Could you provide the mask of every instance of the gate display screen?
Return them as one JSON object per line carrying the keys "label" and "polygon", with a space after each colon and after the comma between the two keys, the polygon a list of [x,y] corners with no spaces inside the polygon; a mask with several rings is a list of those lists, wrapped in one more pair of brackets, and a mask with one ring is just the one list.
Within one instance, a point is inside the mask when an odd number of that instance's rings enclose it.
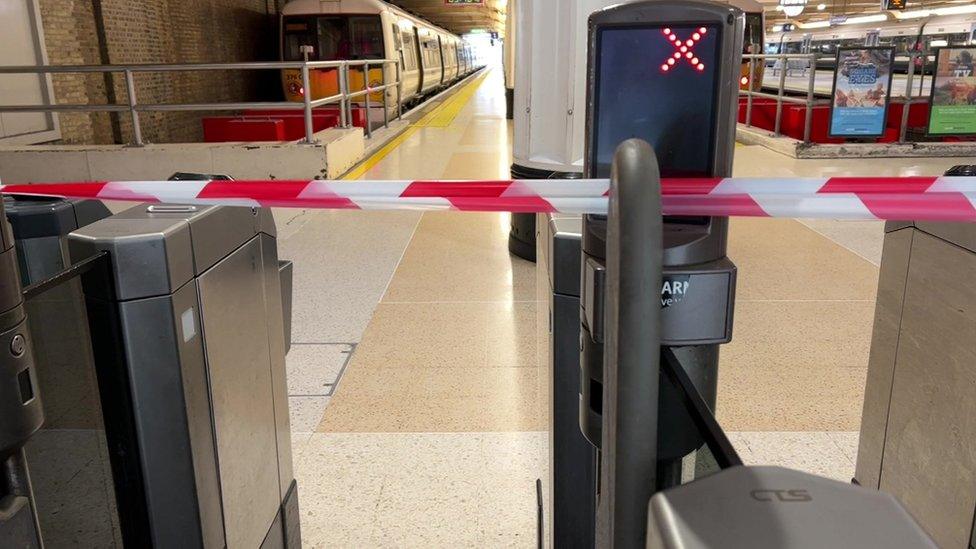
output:
{"label": "gate display screen", "polygon": [[689,177],[712,175],[717,88],[717,67],[720,43],[720,27],[713,25],[680,24],[671,26],[610,26],[597,30],[596,82],[593,97],[593,136],[589,162],[589,177],[608,177],[615,148],[626,139],[637,137],[649,142],[656,151],[662,177]]}

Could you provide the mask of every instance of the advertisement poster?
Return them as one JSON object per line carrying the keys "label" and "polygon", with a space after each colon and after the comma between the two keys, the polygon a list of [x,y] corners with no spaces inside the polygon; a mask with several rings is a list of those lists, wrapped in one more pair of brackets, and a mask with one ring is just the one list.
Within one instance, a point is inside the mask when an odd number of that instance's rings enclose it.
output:
{"label": "advertisement poster", "polygon": [[867,47],[863,48],[839,48],[833,88],[829,134],[836,137],[877,137],[884,133],[891,80],[892,76],[891,72],[894,50],[887,47]]}
{"label": "advertisement poster", "polygon": [[930,96],[930,115],[928,134],[947,135],[976,134],[976,74],[974,74],[974,58],[976,58],[976,45],[966,47],[949,47],[938,49],[936,56],[936,72]]}

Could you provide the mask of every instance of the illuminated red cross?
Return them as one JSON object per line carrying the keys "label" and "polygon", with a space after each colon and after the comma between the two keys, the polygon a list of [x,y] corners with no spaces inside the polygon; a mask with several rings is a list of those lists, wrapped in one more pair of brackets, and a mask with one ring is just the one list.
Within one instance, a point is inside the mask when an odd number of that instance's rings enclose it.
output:
{"label": "illuminated red cross", "polygon": [[684,39],[679,38],[671,29],[666,27],[662,31],[667,40],[675,47],[675,52],[661,66],[662,72],[667,72],[677,65],[675,64],[683,58],[699,71],[703,71],[706,67],[695,54],[693,50],[694,45],[706,34],[707,30],[705,27],[699,27],[697,31],[693,32],[690,38]]}

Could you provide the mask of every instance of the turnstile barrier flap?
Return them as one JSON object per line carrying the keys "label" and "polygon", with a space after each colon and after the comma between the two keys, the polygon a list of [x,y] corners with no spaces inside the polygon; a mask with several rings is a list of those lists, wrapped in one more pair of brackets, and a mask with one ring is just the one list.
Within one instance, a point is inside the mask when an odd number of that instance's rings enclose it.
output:
{"label": "turnstile barrier flap", "polygon": [[894,497],[885,493],[780,467],[766,466],[735,466],[712,475],[656,494],[651,498],[648,511],[647,547],[667,549],[728,548],[767,548],[796,549],[834,547],[848,547],[888,549],[937,547]]}
{"label": "turnstile barrier flap", "polygon": [[107,299],[130,300],[169,294],[204,272],[226,256],[229,242],[238,247],[259,233],[275,236],[274,222],[268,209],[238,207],[167,205],[150,205],[142,204],[73,232],[69,238],[69,249],[72,260],[77,261],[101,251],[109,251],[113,256],[116,296],[96,296]]}

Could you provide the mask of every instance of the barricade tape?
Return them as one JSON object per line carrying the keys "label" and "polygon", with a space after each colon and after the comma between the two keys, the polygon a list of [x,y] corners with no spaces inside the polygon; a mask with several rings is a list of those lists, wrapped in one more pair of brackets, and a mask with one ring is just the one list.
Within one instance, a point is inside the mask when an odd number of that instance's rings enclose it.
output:
{"label": "barricade tape", "polygon": [[[342,181],[311,180],[111,181],[0,186],[1,193],[164,203],[319,209],[410,210],[445,210],[529,213],[533,212],[606,214],[609,180],[587,180],[518,180],[440,181],[422,180]],[[668,215],[955,221],[976,222],[976,177],[938,177],[734,178],[666,178],[662,180],[663,210]]]}

